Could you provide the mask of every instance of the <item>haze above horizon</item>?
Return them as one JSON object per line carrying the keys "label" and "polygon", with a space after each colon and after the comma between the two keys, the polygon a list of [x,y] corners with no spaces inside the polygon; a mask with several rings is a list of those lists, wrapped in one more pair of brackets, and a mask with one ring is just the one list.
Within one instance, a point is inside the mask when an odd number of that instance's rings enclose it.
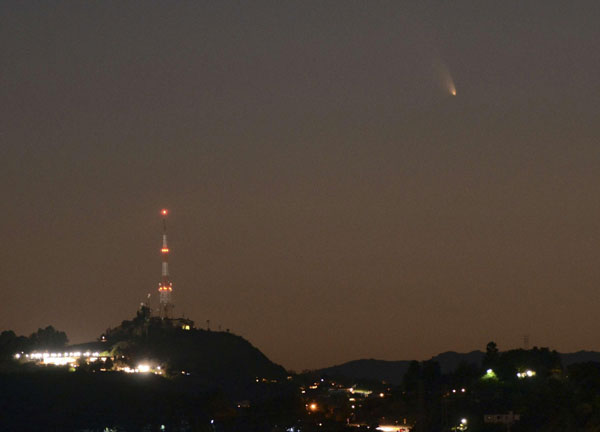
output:
{"label": "haze above horizon", "polygon": [[600,146],[600,54],[600,3],[592,1],[477,2],[264,2],[23,2],[7,0],[0,4],[0,142],[2,252],[3,304],[0,327],[25,335],[51,324],[77,342],[93,339],[106,329],[132,317],[149,292],[156,298],[161,275],[161,207],[169,208],[169,247],[174,313],[242,335],[274,361],[292,369],[320,368],[360,358],[425,359],[441,352],[481,350],[492,339],[504,350],[522,345],[523,335],[530,334],[530,345],[549,346],[563,352],[599,349],[597,312],[600,298]]}

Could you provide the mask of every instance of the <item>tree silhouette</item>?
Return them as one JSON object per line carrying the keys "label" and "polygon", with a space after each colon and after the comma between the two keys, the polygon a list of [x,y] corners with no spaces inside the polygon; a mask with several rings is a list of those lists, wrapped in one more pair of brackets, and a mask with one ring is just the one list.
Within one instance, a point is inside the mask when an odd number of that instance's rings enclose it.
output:
{"label": "tree silhouette", "polygon": [[31,348],[35,350],[43,350],[62,349],[68,344],[68,339],[65,332],[59,331],[52,326],[48,326],[44,329],[40,328],[34,333],[30,337]]}
{"label": "tree silhouette", "polygon": [[482,362],[483,366],[487,368],[493,368],[497,364],[499,357],[499,351],[495,342],[491,341],[486,345],[486,353]]}

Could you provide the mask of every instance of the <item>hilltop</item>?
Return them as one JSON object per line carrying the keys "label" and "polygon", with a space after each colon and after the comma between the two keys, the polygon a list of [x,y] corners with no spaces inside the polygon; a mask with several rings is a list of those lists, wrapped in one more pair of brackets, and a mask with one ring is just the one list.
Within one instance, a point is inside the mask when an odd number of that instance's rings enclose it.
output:
{"label": "hilltop", "polygon": [[123,321],[118,327],[108,330],[100,339],[108,352],[118,361],[123,358],[128,365],[134,366],[141,362],[159,365],[171,375],[182,373],[195,376],[199,380],[207,383],[216,384],[253,381],[257,378],[280,379],[287,375],[283,367],[272,362],[258,349],[242,337],[228,332],[214,331],[194,328],[192,321],[183,318],[173,319],[162,319],[151,316],[149,309],[142,306],[133,320]]}
{"label": "hilltop", "polygon": [[110,351],[117,356],[124,355],[131,365],[150,361],[165,365],[171,373],[183,372],[195,375],[205,381],[215,383],[222,381],[253,381],[257,378],[280,379],[286,376],[286,372],[284,368],[270,361],[262,352],[241,336],[225,332],[218,332],[196,329],[186,330],[150,325],[145,334],[129,337],[114,344]]}

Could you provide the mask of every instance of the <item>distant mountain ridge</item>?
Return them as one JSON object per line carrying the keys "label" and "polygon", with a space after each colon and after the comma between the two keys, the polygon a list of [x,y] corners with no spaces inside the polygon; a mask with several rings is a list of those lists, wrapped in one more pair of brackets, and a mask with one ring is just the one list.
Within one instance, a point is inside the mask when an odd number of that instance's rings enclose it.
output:
{"label": "distant mountain ridge", "polygon": [[[367,380],[384,381],[396,385],[400,384],[412,360],[389,361],[372,359],[361,359],[313,371],[319,375],[340,376],[361,380]],[[485,354],[484,352],[478,350],[467,353],[459,353],[450,351],[439,354],[430,359],[430,360],[439,362],[442,373],[448,373],[453,371],[462,363],[469,363],[480,366]],[[580,351],[572,353],[559,353],[563,366],[568,366],[572,364],[594,361],[595,362],[600,362],[600,352],[590,351]]]}

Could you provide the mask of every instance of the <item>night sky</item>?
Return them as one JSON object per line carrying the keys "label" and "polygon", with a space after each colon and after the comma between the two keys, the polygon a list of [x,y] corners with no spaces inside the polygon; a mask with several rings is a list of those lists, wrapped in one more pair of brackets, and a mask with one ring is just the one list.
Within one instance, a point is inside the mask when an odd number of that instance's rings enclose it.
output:
{"label": "night sky", "polygon": [[50,324],[67,333],[72,343],[95,339],[107,328],[132,317],[149,292],[155,302],[160,279],[161,207],[167,207],[175,313],[243,335],[275,362],[296,370],[328,366],[357,358],[424,359],[443,351],[482,349],[492,339],[503,349],[521,347],[526,333],[534,345],[569,351],[600,348],[600,23],[600,1],[585,1],[251,1],[4,1],[0,2],[0,90],[1,300],[0,327],[25,335]]}

